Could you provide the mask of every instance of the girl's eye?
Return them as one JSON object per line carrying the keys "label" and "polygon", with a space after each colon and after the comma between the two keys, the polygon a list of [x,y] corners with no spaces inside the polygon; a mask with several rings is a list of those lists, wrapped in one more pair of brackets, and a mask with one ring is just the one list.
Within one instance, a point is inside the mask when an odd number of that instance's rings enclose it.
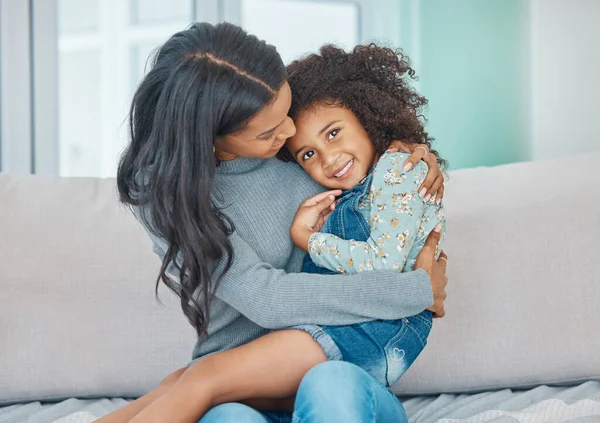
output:
{"label": "girl's eye", "polygon": [[310,151],[305,152],[302,157],[302,160],[305,161],[312,157],[314,155],[314,151],[312,150],[308,150]]}
{"label": "girl's eye", "polygon": [[328,139],[328,141],[330,141],[336,136],[337,136],[340,130],[339,129],[335,129],[329,132],[327,137]]}

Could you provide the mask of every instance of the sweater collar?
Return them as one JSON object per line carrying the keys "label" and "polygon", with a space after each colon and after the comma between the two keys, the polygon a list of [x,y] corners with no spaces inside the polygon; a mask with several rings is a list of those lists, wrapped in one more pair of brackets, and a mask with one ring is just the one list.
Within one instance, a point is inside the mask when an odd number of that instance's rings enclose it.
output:
{"label": "sweater collar", "polygon": [[221,174],[237,174],[246,173],[254,170],[258,168],[264,164],[268,159],[250,158],[239,157],[232,160],[220,161],[216,169],[216,173]]}

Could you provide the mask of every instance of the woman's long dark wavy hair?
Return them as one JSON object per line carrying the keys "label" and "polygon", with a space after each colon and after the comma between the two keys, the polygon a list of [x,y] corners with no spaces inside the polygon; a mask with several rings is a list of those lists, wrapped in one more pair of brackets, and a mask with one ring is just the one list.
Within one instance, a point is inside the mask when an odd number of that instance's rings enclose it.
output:
{"label": "woman's long dark wavy hair", "polygon": [[[292,103],[289,115],[295,120],[302,113],[320,105],[329,104],[348,108],[355,114],[365,129],[378,154],[383,154],[393,140],[401,140],[408,144],[423,143],[431,149],[432,138],[424,131],[425,118],[422,112],[428,101],[416,92],[410,84],[415,75],[408,58],[402,51],[370,44],[356,46],[350,53],[333,45],[324,45],[317,54],[313,54],[293,62],[287,67],[288,79],[292,92]],[[285,161],[293,161],[291,154],[284,148],[278,153],[278,158]],[[437,156],[438,162],[442,168],[446,168],[446,161],[441,159],[436,150],[429,150]]]}
{"label": "woman's long dark wavy hair", "polygon": [[[216,138],[241,130],[248,121],[273,100],[286,79],[286,69],[276,49],[232,24],[197,23],[174,35],[155,53],[151,68],[139,85],[134,95],[129,115],[130,141],[120,160],[117,177],[120,201],[144,211],[138,215],[153,234],[165,240],[168,246],[156,284],[157,293],[160,280],[180,297],[182,310],[201,338],[207,334],[210,300],[221,276],[231,267],[233,252],[228,237],[234,229],[232,223],[213,201],[213,184],[217,163],[213,147]],[[226,259],[226,265],[220,275],[211,275],[215,261]],[[179,271],[179,281],[169,278],[165,270],[173,263]]]}

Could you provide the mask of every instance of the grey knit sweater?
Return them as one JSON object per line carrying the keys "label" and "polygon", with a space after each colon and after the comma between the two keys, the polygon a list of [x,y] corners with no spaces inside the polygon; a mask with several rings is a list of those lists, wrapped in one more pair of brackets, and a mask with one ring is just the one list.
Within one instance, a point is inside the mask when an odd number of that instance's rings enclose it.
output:
{"label": "grey knit sweater", "polygon": [[[417,314],[434,303],[428,275],[422,270],[406,273],[387,271],[375,271],[349,275],[321,275],[300,273],[304,252],[294,246],[289,236],[289,229],[297,208],[304,200],[323,191],[296,163],[284,163],[274,159],[267,160],[239,158],[221,163],[217,169],[215,188],[223,199],[226,213],[232,220],[236,229],[230,238],[234,253],[234,262],[227,274],[222,278],[212,301],[208,337],[195,346],[193,358],[242,345],[273,330],[304,323],[328,325],[346,325],[374,319],[397,319]],[[166,242],[147,231],[154,244],[154,250],[162,260],[167,249]],[[173,265],[167,271],[172,277],[179,278]]]}

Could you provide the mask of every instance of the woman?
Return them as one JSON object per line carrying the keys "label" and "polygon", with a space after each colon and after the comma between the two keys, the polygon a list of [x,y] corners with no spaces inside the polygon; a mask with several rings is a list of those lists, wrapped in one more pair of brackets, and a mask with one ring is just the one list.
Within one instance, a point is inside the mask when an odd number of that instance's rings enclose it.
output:
{"label": "woman", "polygon": [[[175,35],[158,50],[152,67],[135,93],[130,115],[131,141],[119,165],[118,184],[122,202],[129,204],[152,238],[155,250],[163,261],[158,282],[162,281],[181,297],[181,308],[201,339],[194,350],[194,359],[227,350],[241,361],[248,343],[264,336],[263,347],[268,346],[270,330],[302,324],[345,325],[377,319],[392,320],[414,315],[428,308],[440,317],[444,315],[445,262],[435,262],[434,253],[440,234],[433,235],[419,256],[415,272],[403,273],[380,271],[354,275],[319,275],[299,273],[304,252],[294,247],[288,232],[295,213],[300,206],[313,210],[305,215],[315,226],[329,211],[333,199],[297,166],[273,158],[296,129],[287,114],[292,100],[284,66],[275,49],[231,24],[212,25],[201,22]],[[348,363],[328,362],[295,373],[299,386],[295,396],[294,421],[361,422],[376,415],[378,421],[397,422],[406,420],[400,401],[364,371]],[[152,421],[152,407],[178,409],[182,403],[195,400],[208,383],[190,366],[172,374],[155,390],[105,418],[101,422]],[[285,409],[291,401],[262,400],[262,391],[242,405],[234,402],[213,407],[200,422],[258,422],[291,421],[292,413],[257,411]],[[431,169],[424,184],[425,195],[442,194],[443,178],[433,155],[428,156],[427,163]],[[311,361],[294,348],[294,337],[288,339],[290,359]],[[195,387],[182,395],[168,395],[182,381]],[[427,151],[415,146],[409,164],[414,165]],[[275,399],[279,391],[275,385],[266,397]],[[195,421],[193,414],[180,421]]]}

